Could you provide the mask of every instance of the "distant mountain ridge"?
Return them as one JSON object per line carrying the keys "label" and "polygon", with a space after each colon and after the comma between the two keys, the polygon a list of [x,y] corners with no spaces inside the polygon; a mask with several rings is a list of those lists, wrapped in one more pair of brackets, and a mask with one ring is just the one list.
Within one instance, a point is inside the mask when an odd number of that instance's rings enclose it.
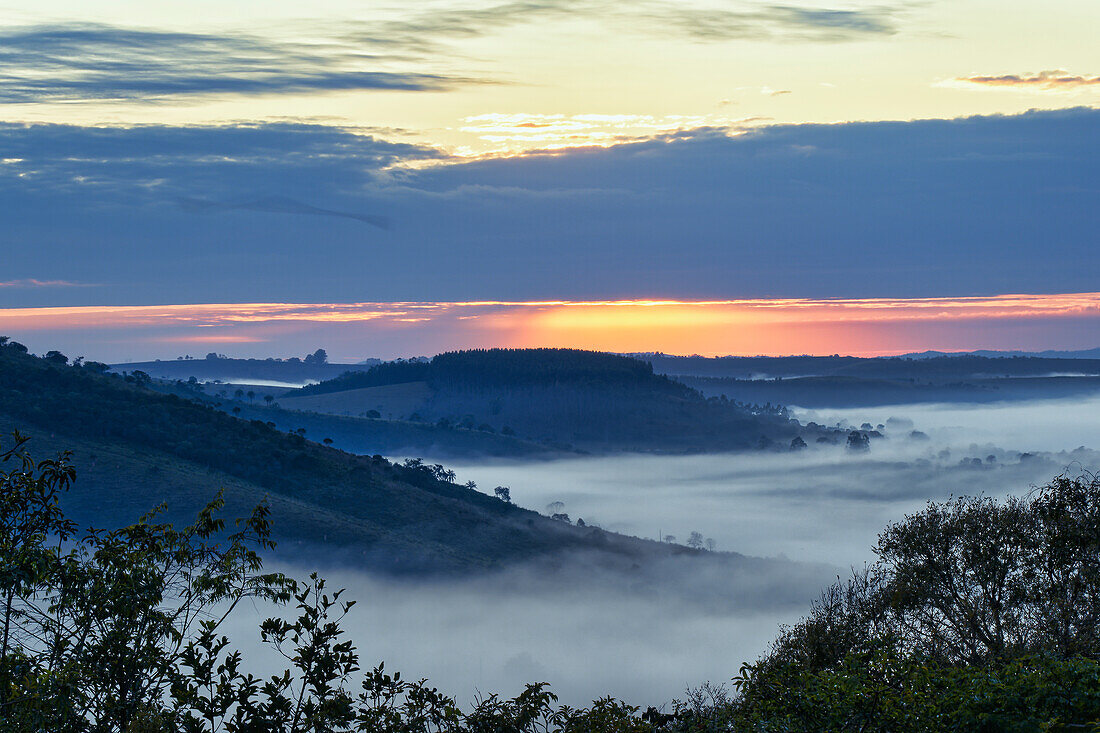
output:
{"label": "distant mountain ridge", "polygon": [[1100,347],[1090,349],[1069,351],[1056,350],[1034,351],[1010,351],[980,350],[960,352],[946,352],[930,350],[900,355],[900,358],[922,359],[927,358],[967,356],[979,356],[987,358],[1010,358],[1023,357],[1073,359],[1100,359]]}

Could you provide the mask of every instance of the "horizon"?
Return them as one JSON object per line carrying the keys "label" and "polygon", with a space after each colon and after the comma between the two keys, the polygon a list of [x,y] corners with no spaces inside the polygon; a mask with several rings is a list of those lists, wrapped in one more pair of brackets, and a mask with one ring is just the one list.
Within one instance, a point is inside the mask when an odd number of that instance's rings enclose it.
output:
{"label": "horizon", "polygon": [[680,300],[412,302],[400,303],[224,303],[145,306],[64,306],[0,309],[0,330],[37,350],[56,349],[114,363],[172,358],[189,345],[198,353],[218,352],[246,358],[298,351],[305,353],[323,344],[335,362],[398,357],[470,348],[574,348],[621,353],[656,353],[713,356],[836,354],[871,357],[938,351],[1065,351],[1095,349],[1100,318],[1100,293],[919,298]]}

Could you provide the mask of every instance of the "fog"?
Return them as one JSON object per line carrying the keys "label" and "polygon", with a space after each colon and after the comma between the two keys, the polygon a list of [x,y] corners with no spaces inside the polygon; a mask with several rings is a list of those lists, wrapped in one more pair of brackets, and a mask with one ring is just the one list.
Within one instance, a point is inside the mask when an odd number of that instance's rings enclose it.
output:
{"label": "fog", "polygon": [[[508,485],[516,503],[542,512],[554,501],[571,517],[612,530],[651,538],[673,534],[682,543],[692,530],[714,539],[719,549],[763,557],[788,558],[794,562],[761,564],[747,570],[687,558],[628,577],[610,577],[580,563],[565,562],[555,570],[520,569],[464,581],[410,583],[369,577],[344,567],[320,564],[321,572],[359,601],[348,624],[368,666],[382,660],[405,676],[422,677],[467,705],[480,693],[517,694],[528,681],[548,681],[567,704],[581,704],[608,693],[638,705],[660,704],[705,681],[728,682],[743,662],[759,656],[782,624],[796,621],[823,583],[872,558],[871,547],[880,528],[931,501],[962,493],[1020,494],[1060,473],[1100,468],[1100,425],[1095,418],[1100,400],[957,407],[929,405],[797,413],[801,419],[876,425],[895,418],[867,454],[852,455],[841,445],[814,445],[801,452],[684,456],[625,455],[548,461],[448,463],[463,481],[475,480],[483,492]],[[318,564],[312,560],[286,569],[299,577]],[[909,437],[914,429],[927,434],[927,439]]]}

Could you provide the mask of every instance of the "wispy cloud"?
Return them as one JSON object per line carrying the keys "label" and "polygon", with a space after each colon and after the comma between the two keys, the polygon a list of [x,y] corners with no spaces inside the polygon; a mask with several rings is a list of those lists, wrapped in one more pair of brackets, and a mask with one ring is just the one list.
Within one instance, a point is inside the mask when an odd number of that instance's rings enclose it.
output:
{"label": "wispy cloud", "polygon": [[390,228],[390,218],[380,215],[360,214],[317,207],[284,196],[268,196],[256,199],[238,202],[219,202],[187,197],[182,197],[178,200],[185,209],[199,212],[225,210],[241,210],[274,213],[323,216],[352,219],[383,229]]}
{"label": "wispy cloud", "polygon": [[825,7],[781,4],[763,5],[743,2],[717,7],[665,0],[644,0],[629,4],[600,0],[514,0],[486,6],[413,7],[396,15],[351,19],[341,24],[306,23],[291,36],[311,41],[288,40],[247,29],[227,28],[209,32],[188,32],[168,29],[124,27],[92,23],[60,23],[6,28],[0,32],[0,103],[98,102],[155,102],[232,95],[260,95],[375,90],[438,91],[499,81],[452,71],[469,60],[455,44],[531,24],[580,20],[622,33],[685,38],[699,42],[718,42],[738,39],[839,42],[895,34],[910,4],[885,4],[869,7]]}
{"label": "wispy cloud", "polygon": [[63,288],[86,287],[96,287],[96,284],[53,279],[46,280],[31,278],[25,279],[16,279],[4,281],[0,281],[0,288]]}
{"label": "wispy cloud", "polygon": [[661,115],[615,114],[565,114],[487,113],[464,118],[462,131],[476,134],[481,140],[522,150],[537,149],[541,150],[585,146],[603,146],[650,139],[659,136],[686,130],[697,130],[708,127],[733,129],[751,121],[720,115]]}
{"label": "wispy cloud", "polygon": [[956,82],[986,86],[990,87],[1029,88],[1045,90],[1066,90],[1092,86],[1100,86],[1100,76],[1091,76],[1075,75],[1063,70],[1047,70],[1034,74],[977,75],[957,78]]}
{"label": "wispy cloud", "polygon": [[420,46],[426,48],[436,40],[478,37],[525,23],[583,19],[610,24],[619,32],[632,32],[663,36],[679,36],[698,41],[713,42],[741,39],[844,41],[896,33],[901,16],[910,8],[910,4],[885,4],[868,8],[828,8],[778,4],[768,5],[737,3],[727,9],[666,0],[645,0],[627,4],[605,0],[517,0],[486,7],[472,7],[425,11],[400,20],[392,21],[379,28],[365,29],[361,37],[371,41],[396,43],[408,47]]}
{"label": "wispy cloud", "polygon": [[0,102],[17,103],[60,101],[153,101],[167,97],[234,94],[241,95],[352,90],[439,91],[479,80],[408,71],[384,70],[387,63],[396,59],[335,42],[312,44],[278,42],[241,33],[218,35],[124,28],[97,24],[35,26],[10,29],[0,32]]}
{"label": "wispy cloud", "polygon": [[898,30],[899,15],[907,8],[900,6],[884,6],[860,9],[835,9],[777,5],[739,9],[725,9],[703,8],[677,3],[649,4],[640,14],[661,26],[676,28],[689,37],[704,41],[723,41],[737,39],[801,40],[835,42],[856,40],[862,38],[895,34]]}

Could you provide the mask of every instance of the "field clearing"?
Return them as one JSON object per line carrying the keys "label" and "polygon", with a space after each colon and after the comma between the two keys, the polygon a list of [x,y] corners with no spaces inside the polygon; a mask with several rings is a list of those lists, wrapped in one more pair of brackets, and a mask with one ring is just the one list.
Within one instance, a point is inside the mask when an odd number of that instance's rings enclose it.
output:
{"label": "field clearing", "polygon": [[279,404],[285,409],[307,411],[346,416],[364,416],[368,410],[377,410],[383,418],[404,418],[421,408],[431,397],[433,392],[426,382],[421,381],[348,390],[334,393],[302,396],[303,397],[279,397]]}

